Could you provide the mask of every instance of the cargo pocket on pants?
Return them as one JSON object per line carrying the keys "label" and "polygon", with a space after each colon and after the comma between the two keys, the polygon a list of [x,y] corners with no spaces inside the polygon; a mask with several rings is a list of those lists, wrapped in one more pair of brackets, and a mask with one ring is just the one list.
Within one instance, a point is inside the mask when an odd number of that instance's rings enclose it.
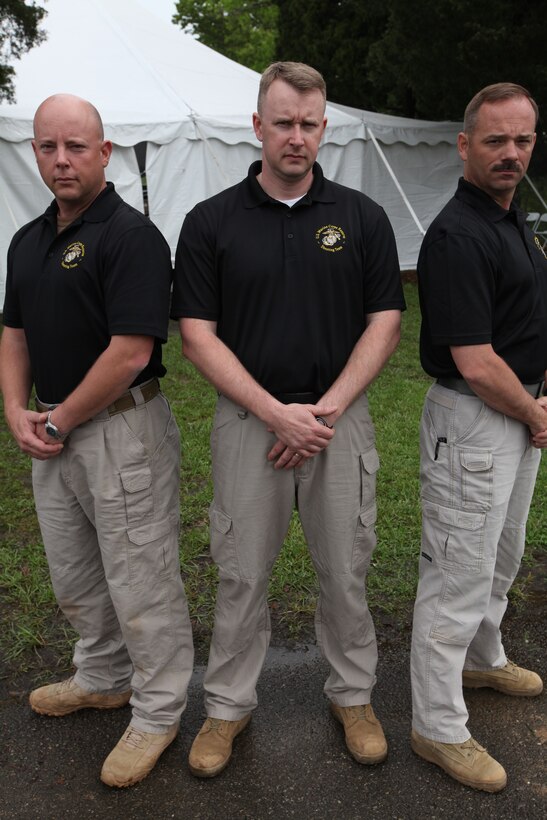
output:
{"label": "cargo pocket on pants", "polygon": [[167,517],[164,521],[153,522],[137,527],[128,529],[127,533],[129,541],[128,554],[129,586],[148,585],[152,586],[158,579],[172,574],[174,569],[172,557],[174,553],[170,539],[178,540],[178,528],[176,522]]}
{"label": "cargo pocket on pants", "polygon": [[127,521],[128,527],[133,527],[143,523],[153,515],[152,473],[149,466],[145,464],[135,469],[129,470],[122,470],[120,474],[124,493]]}
{"label": "cargo pocket on pants", "polygon": [[493,482],[493,454],[488,451],[475,451],[461,450],[460,455],[462,490],[462,502],[464,507],[477,510],[490,510],[492,504]]}
{"label": "cargo pocket on pants", "polygon": [[210,551],[211,555],[220,572],[239,579],[241,578],[240,570],[235,545],[235,539],[232,520],[230,516],[216,506],[213,501],[209,509],[210,527]]}
{"label": "cargo pocket on pants", "polygon": [[370,563],[372,554],[376,545],[376,524],[377,516],[376,493],[376,474],[380,466],[377,450],[374,447],[364,453],[360,454],[360,468],[361,482],[360,505],[355,535],[352,559],[352,571],[366,572]]}
{"label": "cargo pocket on pants", "polygon": [[475,574],[480,572],[483,555],[483,549],[484,529],[486,514],[451,508],[423,500],[422,505],[424,537],[423,541],[432,551],[435,558],[442,569],[450,572],[464,574]]}

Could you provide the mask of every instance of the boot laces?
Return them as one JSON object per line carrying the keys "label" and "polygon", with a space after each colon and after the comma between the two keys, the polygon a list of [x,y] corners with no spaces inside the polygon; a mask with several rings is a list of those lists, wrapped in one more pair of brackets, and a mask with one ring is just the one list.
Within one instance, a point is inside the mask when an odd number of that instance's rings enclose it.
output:
{"label": "boot laces", "polygon": [[139,731],[132,727],[129,727],[126,733],[124,740],[125,743],[135,749],[137,749],[141,747],[144,740],[144,736],[142,732]]}
{"label": "boot laces", "polygon": [[58,694],[63,694],[71,689],[74,685],[74,676],[73,676],[61,682],[58,686]]}
{"label": "boot laces", "polygon": [[222,719],[216,718],[212,718],[208,718],[209,723],[208,727],[210,732],[211,731],[222,733],[226,721]]}

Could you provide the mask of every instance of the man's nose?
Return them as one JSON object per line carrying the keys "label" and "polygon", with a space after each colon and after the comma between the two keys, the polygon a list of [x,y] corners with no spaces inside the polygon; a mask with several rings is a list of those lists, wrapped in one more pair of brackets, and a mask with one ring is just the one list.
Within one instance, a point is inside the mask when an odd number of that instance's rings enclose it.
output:
{"label": "man's nose", "polygon": [[509,139],[504,144],[503,159],[519,160],[519,154],[517,144],[515,140]]}
{"label": "man's nose", "polygon": [[299,145],[303,144],[303,139],[301,126],[299,124],[295,124],[292,129],[291,134],[291,143]]}
{"label": "man's nose", "polygon": [[56,165],[64,165],[68,164],[68,158],[66,150],[63,146],[58,146],[57,148]]}

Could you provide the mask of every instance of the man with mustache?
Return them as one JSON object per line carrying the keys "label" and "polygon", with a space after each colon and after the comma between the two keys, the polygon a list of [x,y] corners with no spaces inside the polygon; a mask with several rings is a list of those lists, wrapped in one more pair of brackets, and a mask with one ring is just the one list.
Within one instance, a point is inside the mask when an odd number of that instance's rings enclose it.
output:
{"label": "man with mustache", "polygon": [[507,82],[485,87],[469,103],[457,145],[465,170],[455,195],[428,229],[419,257],[418,270],[422,323],[420,350],[422,366],[436,380],[427,394],[421,427],[422,552],[414,617],[411,662],[413,698],[412,748],[419,755],[443,768],[453,778],[474,788],[496,793],[506,785],[506,771],[470,736],[462,687],[488,687],[511,696],[536,696],[543,690],[542,678],[506,659],[500,629],[510,587],[518,571],[525,544],[525,528],[542,448],[547,447],[547,399],[542,398],[547,365],[547,258],[513,201],[517,185],[527,171],[536,137],[538,107],[526,89]]}
{"label": "man with mustache", "polygon": [[[172,272],[169,247],[155,226],[142,214],[124,202],[105,178],[113,144],[105,139],[100,115],[91,103],[68,94],[57,94],[42,102],[35,115],[33,148],[40,174],[55,198],[44,214],[18,230],[10,246],[0,354],[0,376],[7,422],[20,449],[31,456],[34,498],[55,594],[61,608],[79,636],[74,653],[75,674],[69,679],[35,689],[30,696],[30,707],[39,714],[61,717],[85,708],[106,709],[132,705],[131,723],[102,766],[101,779],[110,786],[126,787],[144,778],[177,735],[193,661],[192,634],[178,560],[180,443],[177,425],[157,381],[165,374],[160,346],[166,341]],[[27,408],[33,383],[37,394],[35,411]]]}
{"label": "man with mustache", "polygon": [[220,574],[213,636],[205,682],[207,718],[191,749],[189,761],[191,772],[200,777],[214,777],[229,763],[234,738],[246,727],[257,704],[256,685],[269,644],[268,580],[296,503],[319,580],[320,592],[316,620],[317,639],[331,668],[325,688],[334,718],[344,725],[346,742],[354,758],[364,764],[380,763],[387,755],[387,742],[370,704],[377,660],[376,640],[365,598],[365,577],[375,543],[375,475],[379,465],[365,390],[383,367],[399,341],[400,312],[404,307],[394,236],[383,209],[362,194],[326,180],[315,160],[325,125],[326,88],[322,76],[310,66],[292,62],[272,64],[262,75],[253,126],[262,147],[262,160],[252,164],[246,180],[197,206],[184,221],[177,250],[172,315],[180,318],[184,352],[220,392],[212,434],[214,498],[211,508],[211,552]]}

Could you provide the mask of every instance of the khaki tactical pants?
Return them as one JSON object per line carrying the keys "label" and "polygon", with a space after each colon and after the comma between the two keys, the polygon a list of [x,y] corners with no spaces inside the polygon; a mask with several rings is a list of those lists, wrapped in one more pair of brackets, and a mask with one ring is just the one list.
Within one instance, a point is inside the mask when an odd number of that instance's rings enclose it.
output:
{"label": "khaki tactical pants", "polygon": [[525,544],[525,528],[541,454],[529,444],[529,431],[525,425],[490,408],[477,397],[464,395],[434,384],[426,397],[421,426],[422,545],[419,582],[414,614],[411,660],[414,729],[423,736],[444,743],[462,743],[471,736],[466,726],[468,715],[462,692],[462,669],[484,670],[505,666],[506,660],[501,637],[500,626],[507,604],[507,595],[519,568]]}
{"label": "khaki tactical pants", "polygon": [[213,637],[204,685],[207,714],[214,717],[236,721],[257,706],[256,685],[270,640],[270,617],[266,598],[269,576],[286,534],[293,509],[297,507],[319,581],[320,593],[316,614],[317,640],[331,669],[324,691],[331,700],[342,706],[368,703],[375,680],[377,653],[375,633],[365,597],[365,577],[376,541],[375,475],[379,465],[366,395],[359,398],[336,423],[336,433],[326,449],[294,470],[275,470],[266,457],[276,438],[261,421],[221,395],[218,402],[212,433],[214,500],[211,506],[211,551],[220,573]]}
{"label": "khaki tactical pants", "polygon": [[180,443],[178,428],[162,393],[145,404],[139,387],[131,391],[138,407],[110,417],[107,410],[71,432],[60,455],[47,461],[33,460],[33,482],[36,506],[55,594],[61,609],[80,636],[74,654],[77,684],[91,692],[119,692],[132,688],[133,725],[141,731],[163,733],[179,720],[186,703],[186,692],[194,661],[190,621],[180,573],[178,556]]}

